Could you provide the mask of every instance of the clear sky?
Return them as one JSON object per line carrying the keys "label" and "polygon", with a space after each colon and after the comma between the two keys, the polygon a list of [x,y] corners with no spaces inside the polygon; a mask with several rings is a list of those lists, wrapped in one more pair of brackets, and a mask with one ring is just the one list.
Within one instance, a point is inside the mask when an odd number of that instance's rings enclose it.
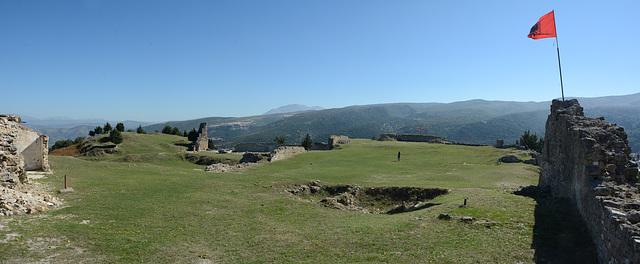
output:
{"label": "clear sky", "polygon": [[99,1],[37,1],[1,0],[0,5],[0,114],[10,113],[35,117],[104,118],[110,120],[167,121],[216,116],[255,116],[282,105],[300,104],[330,108],[369,104],[407,102],[449,102],[476,99],[512,101],[547,101],[561,96],[555,42],[553,38],[535,40],[527,38],[530,29],[541,16],[555,9],[556,21],[566,96],[589,97],[640,93],[640,1],[470,1],[434,0],[412,1],[337,0],[307,1],[292,0],[220,1]]}

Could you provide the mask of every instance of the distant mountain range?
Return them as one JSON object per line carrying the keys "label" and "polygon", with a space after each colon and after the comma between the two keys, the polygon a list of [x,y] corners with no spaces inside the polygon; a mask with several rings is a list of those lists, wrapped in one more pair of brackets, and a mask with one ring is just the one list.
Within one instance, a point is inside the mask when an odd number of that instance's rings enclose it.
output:
{"label": "distant mountain range", "polygon": [[319,106],[314,106],[312,107],[304,105],[296,104],[289,104],[291,105],[282,106],[275,109],[270,110],[263,114],[264,115],[276,114],[287,113],[297,112],[310,111],[322,110],[325,109]]}
{"label": "distant mountain range", "polygon": [[[183,132],[199,127],[200,122],[208,122],[209,137],[214,138],[217,146],[232,147],[241,142],[272,142],[276,136],[284,137],[288,143],[299,143],[308,132],[314,141],[326,142],[329,135],[346,135],[352,138],[371,138],[383,133],[418,133],[442,136],[454,141],[493,145],[497,139],[504,139],[506,144],[512,144],[527,130],[544,137],[545,123],[550,110],[550,102],[519,102],[471,100],[451,103],[400,103],[352,106],[341,108],[315,110],[306,106],[293,105],[277,108],[262,115],[243,117],[211,117],[192,120],[167,122],[143,126],[147,132],[161,131],[164,126],[178,127]],[[604,117],[608,121],[624,127],[633,152],[640,152],[640,93],[631,95],[590,98],[577,98],[585,110],[585,116],[596,117]],[[86,136],[89,130],[105,122],[89,124],[84,127],[58,127],[53,131],[44,129],[27,119],[27,125],[50,136],[52,144],[59,138],[75,139],[76,135]],[[135,129],[138,123],[125,127]]]}
{"label": "distant mountain range", "polygon": [[57,141],[67,139],[73,140],[78,137],[89,137],[88,132],[98,126],[103,126],[108,122],[114,127],[120,122],[124,124],[126,130],[131,129],[135,131],[139,125],[144,126],[152,124],[150,122],[134,121],[129,120],[125,121],[109,121],[102,119],[77,119],[61,118],[39,119],[27,116],[21,116],[21,120],[26,123],[21,124],[23,125],[48,136],[49,136],[49,144],[52,145]]}

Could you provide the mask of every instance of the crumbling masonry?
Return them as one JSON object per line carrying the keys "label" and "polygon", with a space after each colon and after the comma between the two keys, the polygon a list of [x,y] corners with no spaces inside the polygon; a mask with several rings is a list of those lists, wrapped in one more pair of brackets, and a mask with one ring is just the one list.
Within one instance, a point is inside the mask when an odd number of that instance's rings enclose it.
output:
{"label": "crumbling masonry", "polygon": [[568,101],[553,100],[551,107],[551,111],[546,124],[545,144],[542,153],[539,186],[550,190],[553,196],[569,198],[576,207],[587,225],[596,246],[600,263],[640,263],[640,193],[638,189],[638,165],[630,160],[631,152],[624,129],[608,122],[601,118],[596,119],[584,117],[583,110],[576,99]]}
{"label": "crumbling masonry", "polygon": [[26,171],[40,171],[49,172],[48,157],[48,137],[23,126],[19,124],[21,123],[20,117],[13,115],[0,115],[0,182],[7,183],[11,183],[26,182],[27,178]]}
{"label": "crumbling masonry", "polygon": [[200,124],[198,131],[198,135],[197,139],[194,143],[195,152],[196,151],[200,151],[207,150],[208,148],[208,139],[207,132],[208,134],[207,126],[207,122],[204,122]]}

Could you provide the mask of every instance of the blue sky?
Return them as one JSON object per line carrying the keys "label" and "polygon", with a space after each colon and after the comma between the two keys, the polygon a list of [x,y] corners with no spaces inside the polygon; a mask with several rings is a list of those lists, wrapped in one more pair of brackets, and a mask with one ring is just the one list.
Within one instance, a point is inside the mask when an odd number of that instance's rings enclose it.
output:
{"label": "blue sky", "polygon": [[589,97],[640,93],[640,1],[447,1],[157,1],[30,1],[2,0],[0,6],[0,112],[36,117],[103,118],[110,120],[166,121],[216,116],[255,116],[282,105],[300,104],[330,108],[369,104],[407,102],[449,102],[476,99],[512,101],[545,101],[561,97],[555,42],[552,38],[533,40],[525,37],[539,17],[555,9],[566,96]]}

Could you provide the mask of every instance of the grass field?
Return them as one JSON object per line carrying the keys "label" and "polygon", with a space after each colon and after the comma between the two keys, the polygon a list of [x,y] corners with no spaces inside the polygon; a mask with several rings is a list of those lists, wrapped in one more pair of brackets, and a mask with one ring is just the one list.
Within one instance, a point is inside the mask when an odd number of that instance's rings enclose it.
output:
{"label": "grass field", "polygon": [[[475,147],[387,141],[356,140],[339,150],[307,152],[288,159],[230,173],[206,173],[203,166],[183,161],[179,156],[185,151],[179,136],[125,134],[125,142],[118,146],[122,153],[115,156],[89,158],[50,156],[50,164],[55,173],[39,181],[49,186],[52,191],[63,188],[63,176],[68,175],[70,186],[77,192],[56,195],[64,200],[65,208],[35,215],[0,218],[0,263],[25,263],[43,261],[58,263],[122,262],[127,263],[235,263],[241,262],[308,263],[530,263],[534,262],[533,235],[535,200],[508,192],[514,187],[537,184],[537,167],[524,164],[497,164],[498,157],[515,151],[485,147]],[[389,215],[342,211],[320,206],[316,201],[292,196],[283,191],[287,185],[305,183],[317,179],[323,184],[356,184],[364,186],[406,186],[447,188],[450,192],[431,201],[432,206],[411,212]],[[463,215],[495,224],[466,223],[459,220]],[[442,212],[453,216],[452,220],[437,219]],[[468,198],[468,207],[459,208],[464,198]],[[397,151],[402,151],[402,160],[397,162]]]}

